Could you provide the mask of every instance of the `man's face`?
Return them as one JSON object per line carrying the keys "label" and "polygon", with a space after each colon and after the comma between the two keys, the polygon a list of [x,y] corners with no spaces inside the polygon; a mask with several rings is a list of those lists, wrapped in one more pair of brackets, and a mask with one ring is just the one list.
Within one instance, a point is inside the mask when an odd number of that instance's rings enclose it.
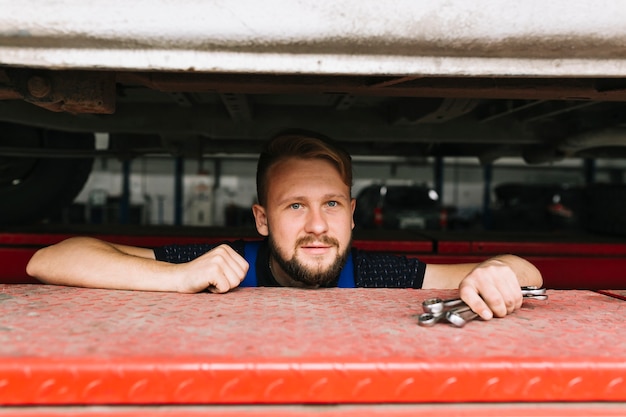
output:
{"label": "man's face", "polygon": [[258,231],[269,238],[272,255],[281,269],[278,273],[286,273],[293,279],[307,285],[324,285],[336,278],[344,264],[350,246],[352,230],[354,226],[353,217],[355,202],[350,196],[350,188],[344,184],[338,172],[330,162],[323,160],[290,158],[273,166],[268,173],[267,202],[266,207],[255,205],[254,212]]}

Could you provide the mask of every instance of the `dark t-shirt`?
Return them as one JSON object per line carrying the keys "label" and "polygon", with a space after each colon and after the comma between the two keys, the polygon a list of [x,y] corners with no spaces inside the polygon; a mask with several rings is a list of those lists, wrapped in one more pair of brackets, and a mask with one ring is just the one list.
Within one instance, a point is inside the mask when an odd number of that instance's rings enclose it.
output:
{"label": "dark t-shirt", "polygon": [[[364,251],[352,248],[355,278],[355,287],[380,288],[422,288],[426,265],[417,259],[394,255]],[[173,263],[183,263],[188,262],[202,255],[212,249],[219,244],[189,244],[187,245],[171,245],[154,248],[154,252],[157,260]],[[273,277],[269,268],[269,246],[266,239],[260,245],[256,263],[257,286],[276,287],[280,285]],[[222,242],[229,245],[242,256],[244,256],[245,241],[241,240]],[[329,286],[336,287],[339,278]]]}

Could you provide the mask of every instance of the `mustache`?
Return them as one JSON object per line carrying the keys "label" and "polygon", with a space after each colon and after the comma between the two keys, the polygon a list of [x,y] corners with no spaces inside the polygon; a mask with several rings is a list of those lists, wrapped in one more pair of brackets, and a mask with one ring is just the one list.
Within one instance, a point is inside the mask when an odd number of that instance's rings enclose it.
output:
{"label": "mustache", "polygon": [[319,237],[313,236],[306,236],[297,240],[296,242],[296,246],[306,246],[315,243],[321,243],[325,245],[332,246],[339,246],[339,243],[337,239],[324,235]]}

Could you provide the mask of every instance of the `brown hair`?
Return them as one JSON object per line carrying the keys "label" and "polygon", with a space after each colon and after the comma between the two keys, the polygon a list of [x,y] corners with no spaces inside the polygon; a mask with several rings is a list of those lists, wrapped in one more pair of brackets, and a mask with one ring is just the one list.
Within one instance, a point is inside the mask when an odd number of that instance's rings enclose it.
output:
{"label": "brown hair", "polygon": [[270,139],[261,153],[258,161],[256,178],[257,186],[257,195],[260,205],[265,206],[267,202],[267,193],[268,173],[271,167],[280,161],[289,158],[316,159],[324,159],[330,162],[335,166],[343,181],[348,187],[352,188],[352,164],[350,154],[332,140],[322,135],[312,132],[300,130],[292,130],[282,132]]}

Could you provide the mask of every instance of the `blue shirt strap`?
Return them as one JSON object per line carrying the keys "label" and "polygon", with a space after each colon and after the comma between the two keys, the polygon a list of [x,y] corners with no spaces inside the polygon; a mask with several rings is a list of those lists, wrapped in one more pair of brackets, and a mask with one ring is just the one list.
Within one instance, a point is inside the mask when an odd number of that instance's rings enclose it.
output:
{"label": "blue shirt strap", "polygon": [[246,241],[244,247],[244,259],[248,262],[249,266],[246,276],[239,286],[242,287],[257,287],[256,261],[261,241]]}
{"label": "blue shirt strap", "polygon": [[337,287],[341,288],[355,288],[354,267],[353,259],[352,255],[352,251],[350,251],[348,257],[344,266],[340,274],[340,275]]}

